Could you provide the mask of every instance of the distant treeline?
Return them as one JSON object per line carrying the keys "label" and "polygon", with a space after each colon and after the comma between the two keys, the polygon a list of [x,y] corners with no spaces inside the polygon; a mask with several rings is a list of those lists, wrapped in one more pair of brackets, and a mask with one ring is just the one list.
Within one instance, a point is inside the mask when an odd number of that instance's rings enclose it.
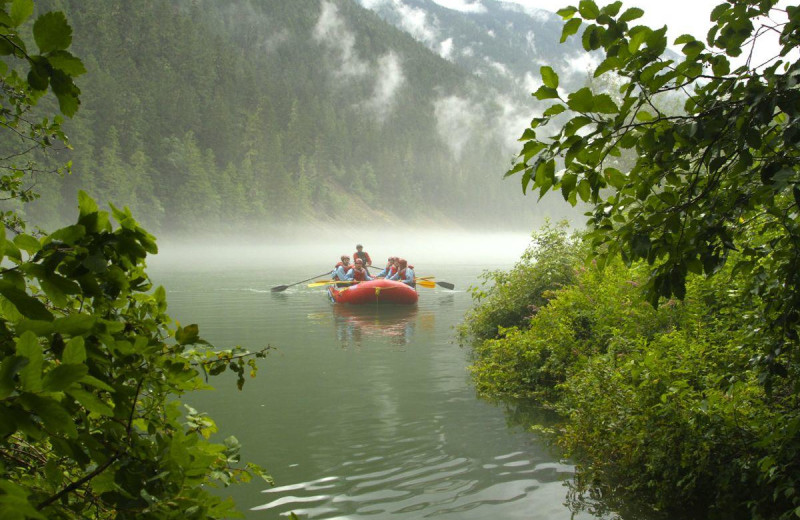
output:
{"label": "distant treeline", "polygon": [[[73,174],[65,179],[42,176],[37,183],[43,199],[30,207],[29,217],[50,227],[72,212],[77,189],[84,189],[100,201],[130,206],[136,216],[154,231],[186,231],[223,226],[358,217],[360,209],[375,208],[387,218],[421,215],[484,224],[505,222],[529,227],[535,204],[520,195],[516,183],[499,182],[511,156],[489,129],[473,138],[466,128],[451,135],[454,142],[462,143],[458,154],[442,135],[442,114],[435,111],[435,101],[458,94],[463,100],[481,91],[472,77],[353,2],[323,2],[319,0],[214,2],[210,0],[54,0],[40,4],[39,9],[64,9],[74,29],[74,50],[89,70],[80,80],[83,104],[77,116],[66,124],[72,143]],[[321,29],[323,12],[328,25]]]}

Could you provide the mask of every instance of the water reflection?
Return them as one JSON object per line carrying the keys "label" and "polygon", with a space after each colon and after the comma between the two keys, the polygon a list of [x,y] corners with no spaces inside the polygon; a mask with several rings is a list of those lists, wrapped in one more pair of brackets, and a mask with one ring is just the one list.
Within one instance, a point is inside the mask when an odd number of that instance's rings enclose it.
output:
{"label": "water reflection", "polygon": [[382,338],[388,341],[391,345],[402,348],[409,344],[418,326],[426,327],[429,331],[433,326],[435,318],[434,313],[427,311],[420,311],[417,306],[397,305],[366,306],[332,305],[331,317],[335,327],[337,339],[342,348],[361,348],[367,339]]}

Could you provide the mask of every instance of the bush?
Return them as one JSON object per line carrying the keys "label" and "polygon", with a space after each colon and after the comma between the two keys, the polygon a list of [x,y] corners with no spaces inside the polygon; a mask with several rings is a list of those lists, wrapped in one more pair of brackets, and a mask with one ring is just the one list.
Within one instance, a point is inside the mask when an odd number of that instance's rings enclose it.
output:
{"label": "bush", "polygon": [[[800,417],[791,363],[784,368],[790,377],[767,376],[755,360],[761,345],[753,340],[753,324],[764,318],[752,310],[759,308],[758,296],[747,290],[749,281],[727,269],[712,278],[690,277],[684,302],[669,301],[656,308],[644,301],[641,286],[651,268],[645,264],[624,265],[612,260],[603,271],[582,265],[577,255],[570,267],[571,279],[556,289],[539,290],[547,285],[545,264],[556,260],[542,251],[538,270],[523,261],[508,274],[493,274],[492,278],[540,291],[527,297],[506,287],[491,291],[470,314],[479,317],[480,330],[491,331],[492,319],[523,315],[526,303],[537,297],[548,303],[509,327],[499,326],[493,337],[474,340],[472,373],[479,393],[492,398],[525,398],[556,409],[564,419],[557,443],[578,463],[577,492],[645,503],[652,509],[690,518],[792,518],[800,504],[796,492],[800,471]],[[567,243],[564,229],[555,231],[551,243]],[[525,275],[535,278],[522,282]]]}
{"label": "bush", "polygon": [[571,284],[575,278],[575,270],[585,256],[582,245],[577,236],[568,237],[566,220],[554,225],[548,222],[541,230],[533,233],[531,243],[518,263],[509,271],[498,270],[486,271],[481,276],[482,286],[471,288],[472,296],[477,305],[467,315],[459,330],[459,335],[462,345],[472,341],[481,341],[502,336],[505,329],[513,327],[527,328],[531,318],[539,309],[547,304],[549,292]]}

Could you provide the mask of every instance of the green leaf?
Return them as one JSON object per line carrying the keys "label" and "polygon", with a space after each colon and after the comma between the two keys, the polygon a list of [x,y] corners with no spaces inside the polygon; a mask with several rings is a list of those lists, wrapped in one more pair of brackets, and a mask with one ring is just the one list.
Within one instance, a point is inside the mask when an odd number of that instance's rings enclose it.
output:
{"label": "green leaf", "polygon": [[587,27],[583,34],[582,38],[582,42],[583,48],[587,51],[593,51],[599,49],[601,42],[601,30],[597,25],[592,25]]}
{"label": "green leaf", "polygon": [[94,377],[89,375],[82,378],[80,382],[93,387],[113,393],[115,392],[114,388],[109,385],[105,382]]}
{"label": "green leaf", "polygon": [[26,408],[40,417],[47,432],[53,435],[64,435],[69,438],[73,439],[77,437],[77,431],[76,424],[71,414],[59,403],[52,399],[42,397],[31,394],[27,394],[19,400]]}
{"label": "green leaf", "polygon": [[0,399],[3,399],[7,397],[13,392],[15,385],[14,376],[30,362],[28,358],[21,356],[6,356],[0,363]]}
{"label": "green leaf", "polygon": [[618,22],[628,22],[639,18],[644,15],[644,11],[639,8],[634,7],[628,9],[618,18]]}
{"label": "green leaf", "polygon": [[595,19],[600,15],[600,11],[597,5],[594,1],[590,0],[580,0],[578,9],[580,14],[584,19],[591,20]]}
{"label": "green leaf", "polygon": [[53,320],[53,316],[41,301],[31,296],[24,291],[3,280],[0,283],[0,294],[10,301],[23,316],[36,320],[40,320],[49,321]]}
{"label": "green leaf", "polygon": [[573,6],[569,6],[561,9],[555,13],[563,18],[561,19],[567,20],[573,17],[577,11],[577,8]]}
{"label": "green leaf", "polygon": [[88,374],[88,367],[83,364],[63,364],[56,367],[45,375],[42,386],[43,391],[49,391],[56,392],[64,390],[74,383],[80,381],[84,376]]}
{"label": "green leaf", "polygon": [[618,0],[605,6],[601,10],[601,14],[607,15],[612,17],[617,15],[622,6],[623,2]]}
{"label": "green leaf", "polygon": [[109,417],[113,417],[114,412],[112,407],[94,394],[85,390],[74,388],[70,388],[66,393],[73,397],[76,401],[84,407],[90,412]]}
{"label": "green leaf", "polygon": [[609,167],[604,170],[605,175],[608,182],[612,187],[618,190],[623,188],[627,181],[627,177],[618,169]]}
{"label": "green leaf", "polygon": [[549,107],[543,112],[543,116],[550,116],[557,115],[564,112],[566,109],[565,105],[557,104]]}
{"label": "green leaf", "polygon": [[693,59],[699,55],[705,48],[705,45],[701,42],[695,40],[690,42],[683,46],[682,51],[687,57],[687,59]]}
{"label": "green leaf", "polygon": [[545,86],[541,86],[533,95],[539,100],[551,99],[560,97],[556,89]]}
{"label": "green leaf", "polygon": [[576,112],[583,112],[581,113],[591,112],[593,108],[593,95],[591,91],[588,87],[584,87],[568,96],[567,104],[570,109]]}
{"label": "green leaf", "polygon": [[53,68],[60,70],[71,77],[77,76],[87,73],[86,69],[81,60],[70,53],[66,51],[55,51],[48,56],[49,61]]}
{"label": "green leaf", "polygon": [[599,94],[601,95],[594,96],[592,101],[593,105],[593,112],[597,113],[610,114],[614,114],[619,112],[619,109],[612,99],[608,94]]}
{"label": "green leaf", "polygon": [[72,225],[56,231],[47,236],[44,241],[45,244],[56,241],[64,243],[68,245],[74,245],[77,241],[85,236],[86,230],[84,226],[80,225]]}
{"label": "green leaf", "polygon": [[577,192],[583,202],[588,202],[590,198],[591,194],[591,185],[586,179],[582,179],[577,186]]}
{"label": "green leaf", "polygon": [[61,357],[62,364],[83,364],[86,360],[86,352],[84,338],[79,336],[71,339],[66,345]]}
{"label": "green leaf", "polygon": [[[76,93],[71,92],[63,93],[55,92],[59,103],[59,108],[62,113],[67,116],[70,117],[74,116],[79,107],[79,99]],[[54,81],[54,91],[56,91],[56,84]],[[70,85],[74,86],[73,82],[69,82]]]}
{"label": "green leaf", "polygon": [[651,243],[650,238],[647,234],[640,233],[635,235],[631,243],[631,250],[634,255],[639,258],[646,258],[649,252],[651,247]]}
{"label": "green leaf", "polygon": [[15,245],[20,249],[25,251],[32,255],[39,251],[41,249],[41,245],[39,241],[35,238],[29,235],[25,234],[18,234],[13,240]]}
{"label": "green leaf", "polygon": [[567,40],[568,37],[576,33],[583,21],[579,18],[572,18],[566,22],[563,28],[561,37],[560,42],[563,43]]}
{"label": "green leaf", "polygon": [[644,110],[641,110],[636,113],[636,120],[643,122],[652,121],[654,118],[654,116],[648,112]]}
{"label": "green leaf", "polygon": [[11,21],[13,27],[17,27],[24,23],[34,12],[34,4],[33,0],[13,0],[9,14]]}
{"label": "green leaf", "polygon": [[29,331],[40,337],[45,337],[51,335],[53,332],[53,322],[49,321],[27,319],[23,318],[17,323],[16,328],[18,334]]}
{"label": "green leaf", "polygon": [[78,195],[79,205],[79,218],[83,218],[93,213],[97,213],[99,209],[96,202],[85,192],[82,190],[80,190]]}
{"label": "green leaf", "polygon": [[541,66],[540,71],[543,82],[545,86],[553,89],[557,89],[559,84],[559,80],[558,76],[553,69],[549,66]]}
{"label": "green leaf", "polygon": [[38,339],[34,333],[28,331],[22,334],[16,341],[16,354],[28,360],[27,364],[19,370],[21,386],[24,391],[29,392],[36,392],[41,390],[42,386],[42,369],[44,360],[42,347],[39,343]]}
{"label": "green leaf", "polygon": [[34,24],[33,29],[34,39],[39,49],[42,54],[67,49],[70,45],[72,41],[72,30],[67,21],[66,17],[62,12],[52,11],[39,16]]}
{"label": "green leaf", "polygon": [[199,329],[196,324],[192,324],[182,328],[180,326],[176,331],[175,337],[179,344],[183,345],[196,343],[199,338]]}
{"label": "green leaf", "polygon": [[584,116],[576,116],[566,123],[563,131],[565,136],[572,136],[581,128],[592,122],[591,118]]}
{"label": "green leaf", "polygon": [[636,53],[644,42],[646,41],[652,32],[650,28],[643,26],[637,26],[630,31],[630,38],[628,46],[629,52]]}
{"label": "green leaf", "polygon": [[594,77],[598,77],[605,73],[609,71],[618,69],[622,62],[618,57],[614,56],[610,56],[601,62],[595,70]]}
{"label": "green leaf", "polygon": [[574,189],[577,183],[577,175],[572,173],[565,173],[560,182],[562,195],[567,200]]}
{"label": "green leaf", "polygon": [[73,281],[49,271],[45,276],[39,279],[40,285],[49,298],[58,306],[62,307],[67,305],[67,301],[66,295],[80,294],[80,286]]}
{"label": "green leaf", "polygon": [[39,63],[34,63],[30,69],[27,76],[27,80],[33,90],[43,91],[47,89],[49,85],[49,74],[46,68]]}

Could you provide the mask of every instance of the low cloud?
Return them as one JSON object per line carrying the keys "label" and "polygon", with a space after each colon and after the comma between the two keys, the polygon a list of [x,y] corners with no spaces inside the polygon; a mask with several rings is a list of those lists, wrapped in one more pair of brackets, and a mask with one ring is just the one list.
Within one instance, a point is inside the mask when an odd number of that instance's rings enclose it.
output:
{"label": "low cloud", "polygon": [[422,9],[416,8],[405,4],[400,0],[393,0],[393,4],[397,13],[401,16],[401,27],[416,39],[423,42],[430,47],[436,43],[439,32],[436,19],[429,21],[427,13]]}
{"label": "low cloud", "polygon": [[483,13],[487,11],[481,0],[432,0],[436,3],[446,8],[463,12],[476,13]]}
{"label": "low cloud", "polygon": [[453,46],[453,38],[448,38],[440,43],[439,49],[439,53],[442,58],[449,60],[452,58]]}
{"label": "low cloud", "polygon": [[593,54],[585,53],[579,53],[566,58],[566,73],[572,75],[585,75],[588,73],[592,73],[600,63],[599,57]]}
{"label": "low cloud", "polygon": [[321,12],[313,31],[313,38],[327,49],[333,57],[334,65],[331,69],[331,74],[345,85],[362,78],[374,78],[373,95],[359,106],[372,113],[379,122],[385,121],[395,107],[397,94],[405,82],[401,61],[395,53],[391,52],[379,58],[376,63],[370,63],[359,56],[355,47],[356,39],[355,34],[349,30],[336,5],[329,1],[323,0],[321,4]]}
{"label": "low cloud", "polygon": [[455,158],[459,158],[472,137],[478,125],[485,118],[482,109],[464,97],[453,95],[437,99],[434,104],[434,113],[439,135],[446,144]]}
{"label": "low cloud", "polygon": [[405,78],[400,60],[397,55],[392,52],[380,58],[377,65],[377,77],[373,97],[366,103],[366,107],[375,114],[379,121],[383,122],[393,110],[396,102],[396,97],[399,90],[405,82]]}
{"label": "low cloud", "polygon": [[359,58],[355,49],[355,36],[346,26],[339,14],[338,9],[335,4],[327,1],[321,1],[321,13],[313,31],[314,40],[324,45],[334,54],[339,64],[334,69],[336,75],[346,77],[359,77],[367,74],[369,68],[366,62]]}

